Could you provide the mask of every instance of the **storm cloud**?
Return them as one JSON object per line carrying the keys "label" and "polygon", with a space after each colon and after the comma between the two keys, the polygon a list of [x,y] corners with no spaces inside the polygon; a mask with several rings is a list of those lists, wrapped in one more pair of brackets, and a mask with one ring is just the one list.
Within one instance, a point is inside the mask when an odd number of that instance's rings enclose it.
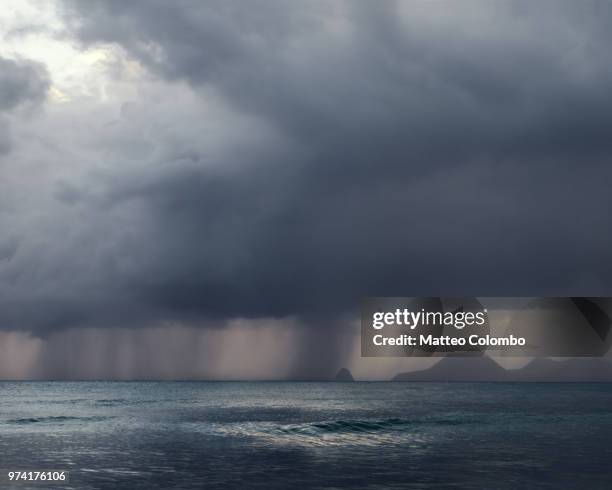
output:
{"label": "storm cloud", "polygon": [[[0,56],[0,154],[9,152],[11,146],[10,127],[10,119],[9,114],[15,109],[25,106],[31,110],[44,101],[49,84],[48,75],[43,65],[24,60],[5,59]],[[0,258],[2,253],[0,248]]]}
{"label": "storm cloud", "polygon": [[49,83],[47,74],[43,66],[23,60],[19,61],[8,59],[0,58],[0,111],[7,111],[13,109],[21,104],[28,102],[35,102],[39,103],[44,99]]}
{"label": "storm cloud", "polygon": [[[85,51],[108,45],[122,54],[106,67],[117,84],[135,86],[111,118],[106,108],[56,113],[53,161],[62,160],[61,169],[25,189],[39,194],[24,213],[18,192],[5,204],[10,230],[0,241],[0,328],[30,330],[41,335],[73,327],[136,327],[168,324],[221,326],[233,318],[295,318],[312,328],[327,330],[343,325],[365,295],[609,295],[612,291],[609,256],[611,247],[612,61],[610,52],[612,7],[608,2],[327,2],[233,2],[93,1],[59,3],[64,26],[59,36]],[[0,95],[0,106],[9,108],[18,102],[10,83]],[[50,130],[50,118],[29,132]],[[18,83],[19,90],[30,93],[32,85]]]}

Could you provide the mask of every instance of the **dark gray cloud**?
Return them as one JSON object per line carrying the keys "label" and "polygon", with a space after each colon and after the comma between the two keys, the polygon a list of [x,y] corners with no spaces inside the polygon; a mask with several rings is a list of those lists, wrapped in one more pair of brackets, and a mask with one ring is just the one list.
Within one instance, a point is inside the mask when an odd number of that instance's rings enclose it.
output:
{"label": "dark gray cloud", "polygon": [[2,115],[20,106],[26,105],[33,106],[40,104],[45,98],[49,85],[48,75],[43,65],[24,60],[13,60],[0,57],[0,155],[9,151],[11,147],[10,124]]}
{"label": "dark gray cloud", "polygon": [[27,102],[34,102],[38,103],[43,100],[49,87],[49,82],[48,75],[44,67],[38,64],[27,61],[18,61],[0,57],[0,111],[4,111],[13,109],[18,106]]}
{"label": "dark gray cloud", "polygon": [[[253,137],[241,128],[230,134],[220,149],[210,154],[182,141],[150,156],[127,144],[107,149],[115,164],[87,181],[60,182],[55,193],[59,204],[56,227],[42,234],[36,254],[18,247],[6,272],[2,325],[44,332],[70,326],[137,326],[172,320],[195,324],[238,317],[298,317],[311,324],[327,326],[348,311],[354,311],[363,295],[466,295],[611,294],[609,255],[612,233],[609,223],[612,141],[612,81],[609,26],[612,7],[606,2],[462,2],[461,7],[442,3],[346,2],[253,2],[248,7],[231,2],[160,2],[69,2],[64,5],[72,36],[85,46],[114,42],[156,76],[174,84],[187,84],[203,97],[218,96],[231,112],[269,130],[275,137]],[[142,158],[156,163],[126,170],[127,162]],[[196,139],[187,120],[176,130]]]}

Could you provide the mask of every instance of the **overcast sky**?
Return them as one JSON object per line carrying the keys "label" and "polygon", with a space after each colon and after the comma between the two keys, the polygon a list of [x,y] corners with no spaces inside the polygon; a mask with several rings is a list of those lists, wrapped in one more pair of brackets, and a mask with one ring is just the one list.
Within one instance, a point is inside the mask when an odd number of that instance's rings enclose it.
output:
{"label": "overcast sky", "polygon": [[606,1],[415,1],[411,2],[277,1],[5,1],[0,16],[0,377],[295,377],[324,375],[346,364],[365,377],[386,376],[411,361],[360,361],[354,336],[359,300],[366,295],[612,295],[612,228],[610,224],[612,169],[612,4]]}

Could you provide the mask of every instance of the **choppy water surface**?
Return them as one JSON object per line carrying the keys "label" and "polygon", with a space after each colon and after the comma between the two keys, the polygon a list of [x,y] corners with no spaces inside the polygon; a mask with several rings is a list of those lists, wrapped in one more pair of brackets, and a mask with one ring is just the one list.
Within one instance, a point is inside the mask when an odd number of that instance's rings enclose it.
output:
{"label": "choppy water surface", "polygon": [[[290,488],[453,488],[462,489],[569,488],[612,489],[612,384],[473,384],[409,383],[71,382],[0,383],[0,468],[69,469],[71,481],[62,488]],[[46,488],[42,483],[29,487],[22,483],[14,488]]]}

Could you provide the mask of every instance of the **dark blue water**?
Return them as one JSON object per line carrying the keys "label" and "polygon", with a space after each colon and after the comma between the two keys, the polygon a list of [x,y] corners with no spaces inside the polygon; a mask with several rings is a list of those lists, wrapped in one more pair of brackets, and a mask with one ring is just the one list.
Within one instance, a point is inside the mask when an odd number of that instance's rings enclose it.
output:
{"label": "dark blue water", "polygon": [[480,489],[559,488],[612,489],[612,385],[596,384],[291,383],[125,382],[11,383],[0,383],[0,468],[59,469],[70,470],[70,482],[65,487],[21,484],[13,488],[102,488],[115,489],[198,488],[371,488],[435,488]]}

